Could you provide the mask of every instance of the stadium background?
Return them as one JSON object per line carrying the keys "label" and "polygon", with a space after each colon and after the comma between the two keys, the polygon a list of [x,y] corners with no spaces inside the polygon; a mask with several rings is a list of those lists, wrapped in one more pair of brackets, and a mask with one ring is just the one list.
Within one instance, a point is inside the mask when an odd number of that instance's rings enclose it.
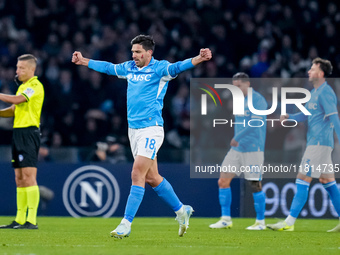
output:
{"label": "stadium background", "polygon": [[[200,208],[197,212],[197,216],[219,216],[216,180],[193,180],[188,177],[189,147],[189,86],[191,77],[229,77],[239,71],[247,72],[252,77],[305,77],[313,59],[317,56],[330,59],[334,65],[333,77],[340,77],[340,64],[339,37],[340,11],[335,1],[276,1],[272,0],[262,1],[251,0],[229,1],[216,0],[120,1],[62,0],[28,0],[19,5],[17,1],[0,0],[0,92],[14,94],[17,88],[13,81],[17,57],[25,53],[31,53],[38,57],[39,63],[37,74],[44,85],[46,94],[41,126],[43,145],[40,154],[38,181],[54,192],[54,198],[46,204],[47,209],[39,211],[48,215],[67,215],[62,198],[62,190],[66,180],[78,167],[86,165],[104,165],[119,181],[121,199],[125,199],[129,188],[129,169],[132,159],[127,139],[126,106],[126,84],[124,80],[99,74],[84,67],[77,67],[71,63],[71,56],[74,50],[80,50],[86,57],[118,63],[131,59],[130,40],[139,33],[152,34],[156,42],[155,59],[167,59],[171,62],[195,56],[201,47],[210,47],[213,52],[213,59],[191,71],[182,74],[170,83],[164,106],[166,139],[157,159],[164,164],[164,174],[174,185],[179,192],[190,194],[187,199]],[[288,133],[279,127],[273,129],[267,134],[266,153],[266,162],[280,162],[286,160],[297,164],[305,145],[304,139],[305,129],[303,125]],[[1,193],[13,194],[1,199],[8,202],[8,208],[1,208],[0,215],[14,215],[14,175],[9,163],[12,119],[0,119],[0,145],[2,177]],[[272,180],[278,189],[272,188],[267,211],[278,204],[278,208],[272,216],[282,216],[294,189],[289,185],[293,180]],[[317,194],[309,199],[307,216],[331,217],[330,203],[317,188]],[[251,198],[242,195],[247,187],[241,179],[241,190],[234,192],[234,216],[253,216],[249,212],[253,212]],[[95,177],[83,181],[89,183],[88,190],[75,187],[78,198],[84,193],[90,205],[86,208],[90,211],[98,206],[94,201],[99,195]],[[97,150],[105,151],[110,145],[115,151],[107,154],[107,160],[102,162],[96,155]],[[147,206],[154,202],[152,196],[141,209],[140,215],[147,215]],[[173,214],[160,205],[156,215]],[[312,213],[312,207],[320,211],[326,210],[324,214]],[[120,206],[113,215],[123,215]],[[230,137],[225,137],[226,150]],[[239,180],[232,185],[237,189]],[[1,102],[0,108],[8,106]],[[188,187],[183,190],[183,183]]]}

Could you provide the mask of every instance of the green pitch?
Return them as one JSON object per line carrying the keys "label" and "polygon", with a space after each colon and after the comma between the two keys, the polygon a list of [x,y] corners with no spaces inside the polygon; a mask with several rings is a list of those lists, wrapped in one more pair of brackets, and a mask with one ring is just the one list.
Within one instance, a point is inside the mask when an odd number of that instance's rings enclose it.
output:
{"label": "green pitch", "polygon": [[[218,218],[197,218],[193,217],[190,221],[190,227],[184,237],[177,237],[178,225],[174,218],[135,218],[130,237],[122,239],[114,239],[108,234],[120,223],[120,218],[81,218],[77,219],[66,217],[38,217],[39,230],[11,230],[6,229],[0,230],[0,255],[14,254],[21,255],[56,254],[61,255],[68,254],[77,255],[92,254],[96,255],[105,254],[137,254],[141,255],[162,254],[168,254],[175,255],[184,254],[188,255],[195,254],[209,255],[214,254],[294,254],[340,254],[340,233],[327,233],[326,230],[330,229],[338,224],[338,220],[311,220],[301,219],[296,222],[294,232],[275,232],[270,230],[260,231],[246,231],[246,227],[254,223],[254,219],[245,219],[233,218],[233,229],[209,229],[208,224],[215,222]],[[0,224],[6,224],[12,221],[13,217],[0,217]],[[267,219],[265,223],[275,223],[277,219]]]}

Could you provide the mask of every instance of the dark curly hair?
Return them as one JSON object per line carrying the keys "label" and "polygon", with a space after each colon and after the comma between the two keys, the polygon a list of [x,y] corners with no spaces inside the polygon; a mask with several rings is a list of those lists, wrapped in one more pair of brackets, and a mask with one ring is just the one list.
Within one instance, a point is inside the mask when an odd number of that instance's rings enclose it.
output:
{"label": "dark curly hair", "polygon": [[135,44],[139,44],[142,45],[143,49],[147,51],[150,50],[154,51],[155,47],[155,43],[152,37],[148,35],[139,35],[132,39],[131,44],[131,45]]}

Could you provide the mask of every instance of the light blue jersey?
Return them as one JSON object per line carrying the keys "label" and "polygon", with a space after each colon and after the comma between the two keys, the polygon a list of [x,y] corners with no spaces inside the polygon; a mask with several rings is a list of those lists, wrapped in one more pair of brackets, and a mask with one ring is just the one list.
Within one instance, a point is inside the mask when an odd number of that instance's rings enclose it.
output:
{"label": "light blue jersey", "polygon": [[334,130],[334,126],[330,120],[330,116],[334,115],[338,115],[337,106],[337,99],[333,90],[326,81],[317,89],[313,89],[311,92],[311,98],[306,107],[311,114],[308,118],[307,146],[312,145],[320,145],[329,146],[333,148],[334,144],[334,139],[333,134]]}
{"label": "light blue jersey", "polygon": [[142,68],[137,67],[134,61],[129,61],[119,64],[114,64],[107,62],[90,60],[88,66],[90,68],[96,71],[108,74],[109,75],[116,75],[118,78],[127,79],[128,84],[127,93],[127,111],[129,127],[134,129],[143,128],[151,126],[163,126],[164,122],[162,116],[163,100],[168,86],[168,82],[176,77],[180,73],[194,67],[189,58],[172,64],[165,60],[159,61],[152,58],[149,65]]}
{"label": "light blue jersey", "polygon": [[[266,132],[266,115],[256,115],[250,112],[248,105],[248,96],[245,97],[245,104],[244,115],[235,115],[235,123],[243,123],[234,125],[234,139],[239,143],[239,147],[232,147],[232,149],[241,152],[247,152],[264,151],[265,146]],[[255,109],[260,110],[266,110],[268,106],[266,101],[264,97],[259,93],[253,90],[253,105]],[[263,124],[261,127],[261,122]]]}

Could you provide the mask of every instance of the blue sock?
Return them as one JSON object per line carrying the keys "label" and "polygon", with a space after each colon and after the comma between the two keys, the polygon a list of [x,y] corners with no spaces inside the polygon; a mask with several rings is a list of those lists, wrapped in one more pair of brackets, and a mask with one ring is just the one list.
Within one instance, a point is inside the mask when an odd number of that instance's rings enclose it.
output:
{"label": "blue sock", "polygon": [[175,212],[179,210],[182,206],[183,205],[179,199],[174,191],[172,186],[171,185],[164,177],[163,180],[158,186],[153,188],[154,190],[160,198],[168,204]]}
{"label": "blue sock", "polygon": [[254,205],[256,213],[256,219],[259,220],[264,220],[265,208],[265,193],[262,191],[254,193],[253,192]]}
{"label": "blue sock", "polygon": [[132,222],[141,203],[144,195],[145,189],[142,187],[134,185],[132,185],[130,191],[130,195],[129,195],[125,209],[124,218],[128,220],[130,222]]}
{"label": "blue sock", "polygon": [[327,191],[335,209],[338,214],[339,218],[340,216],[340,192],[337,186],[336,180],[332,182],[328,182],[330,183],[323,184],[323,186]]}
{"label": "blue sock", "polygon": [[299,214],[304,206],[306,202],[308,197],[309,187],[310,183],[307,182],[300,179],[296,179],[297,192],[296,193],[293,199],[292,204],[290,210],[290,215],[293,217],[297,218]]}
{"label": "blue sock", "polygon": [[222,217],[225,216],[229,216],[230,218],[230,208],[232,200],[231,188],[230,187],[228,188],[219,188],[219,200],[221,208],[221,211]]}

